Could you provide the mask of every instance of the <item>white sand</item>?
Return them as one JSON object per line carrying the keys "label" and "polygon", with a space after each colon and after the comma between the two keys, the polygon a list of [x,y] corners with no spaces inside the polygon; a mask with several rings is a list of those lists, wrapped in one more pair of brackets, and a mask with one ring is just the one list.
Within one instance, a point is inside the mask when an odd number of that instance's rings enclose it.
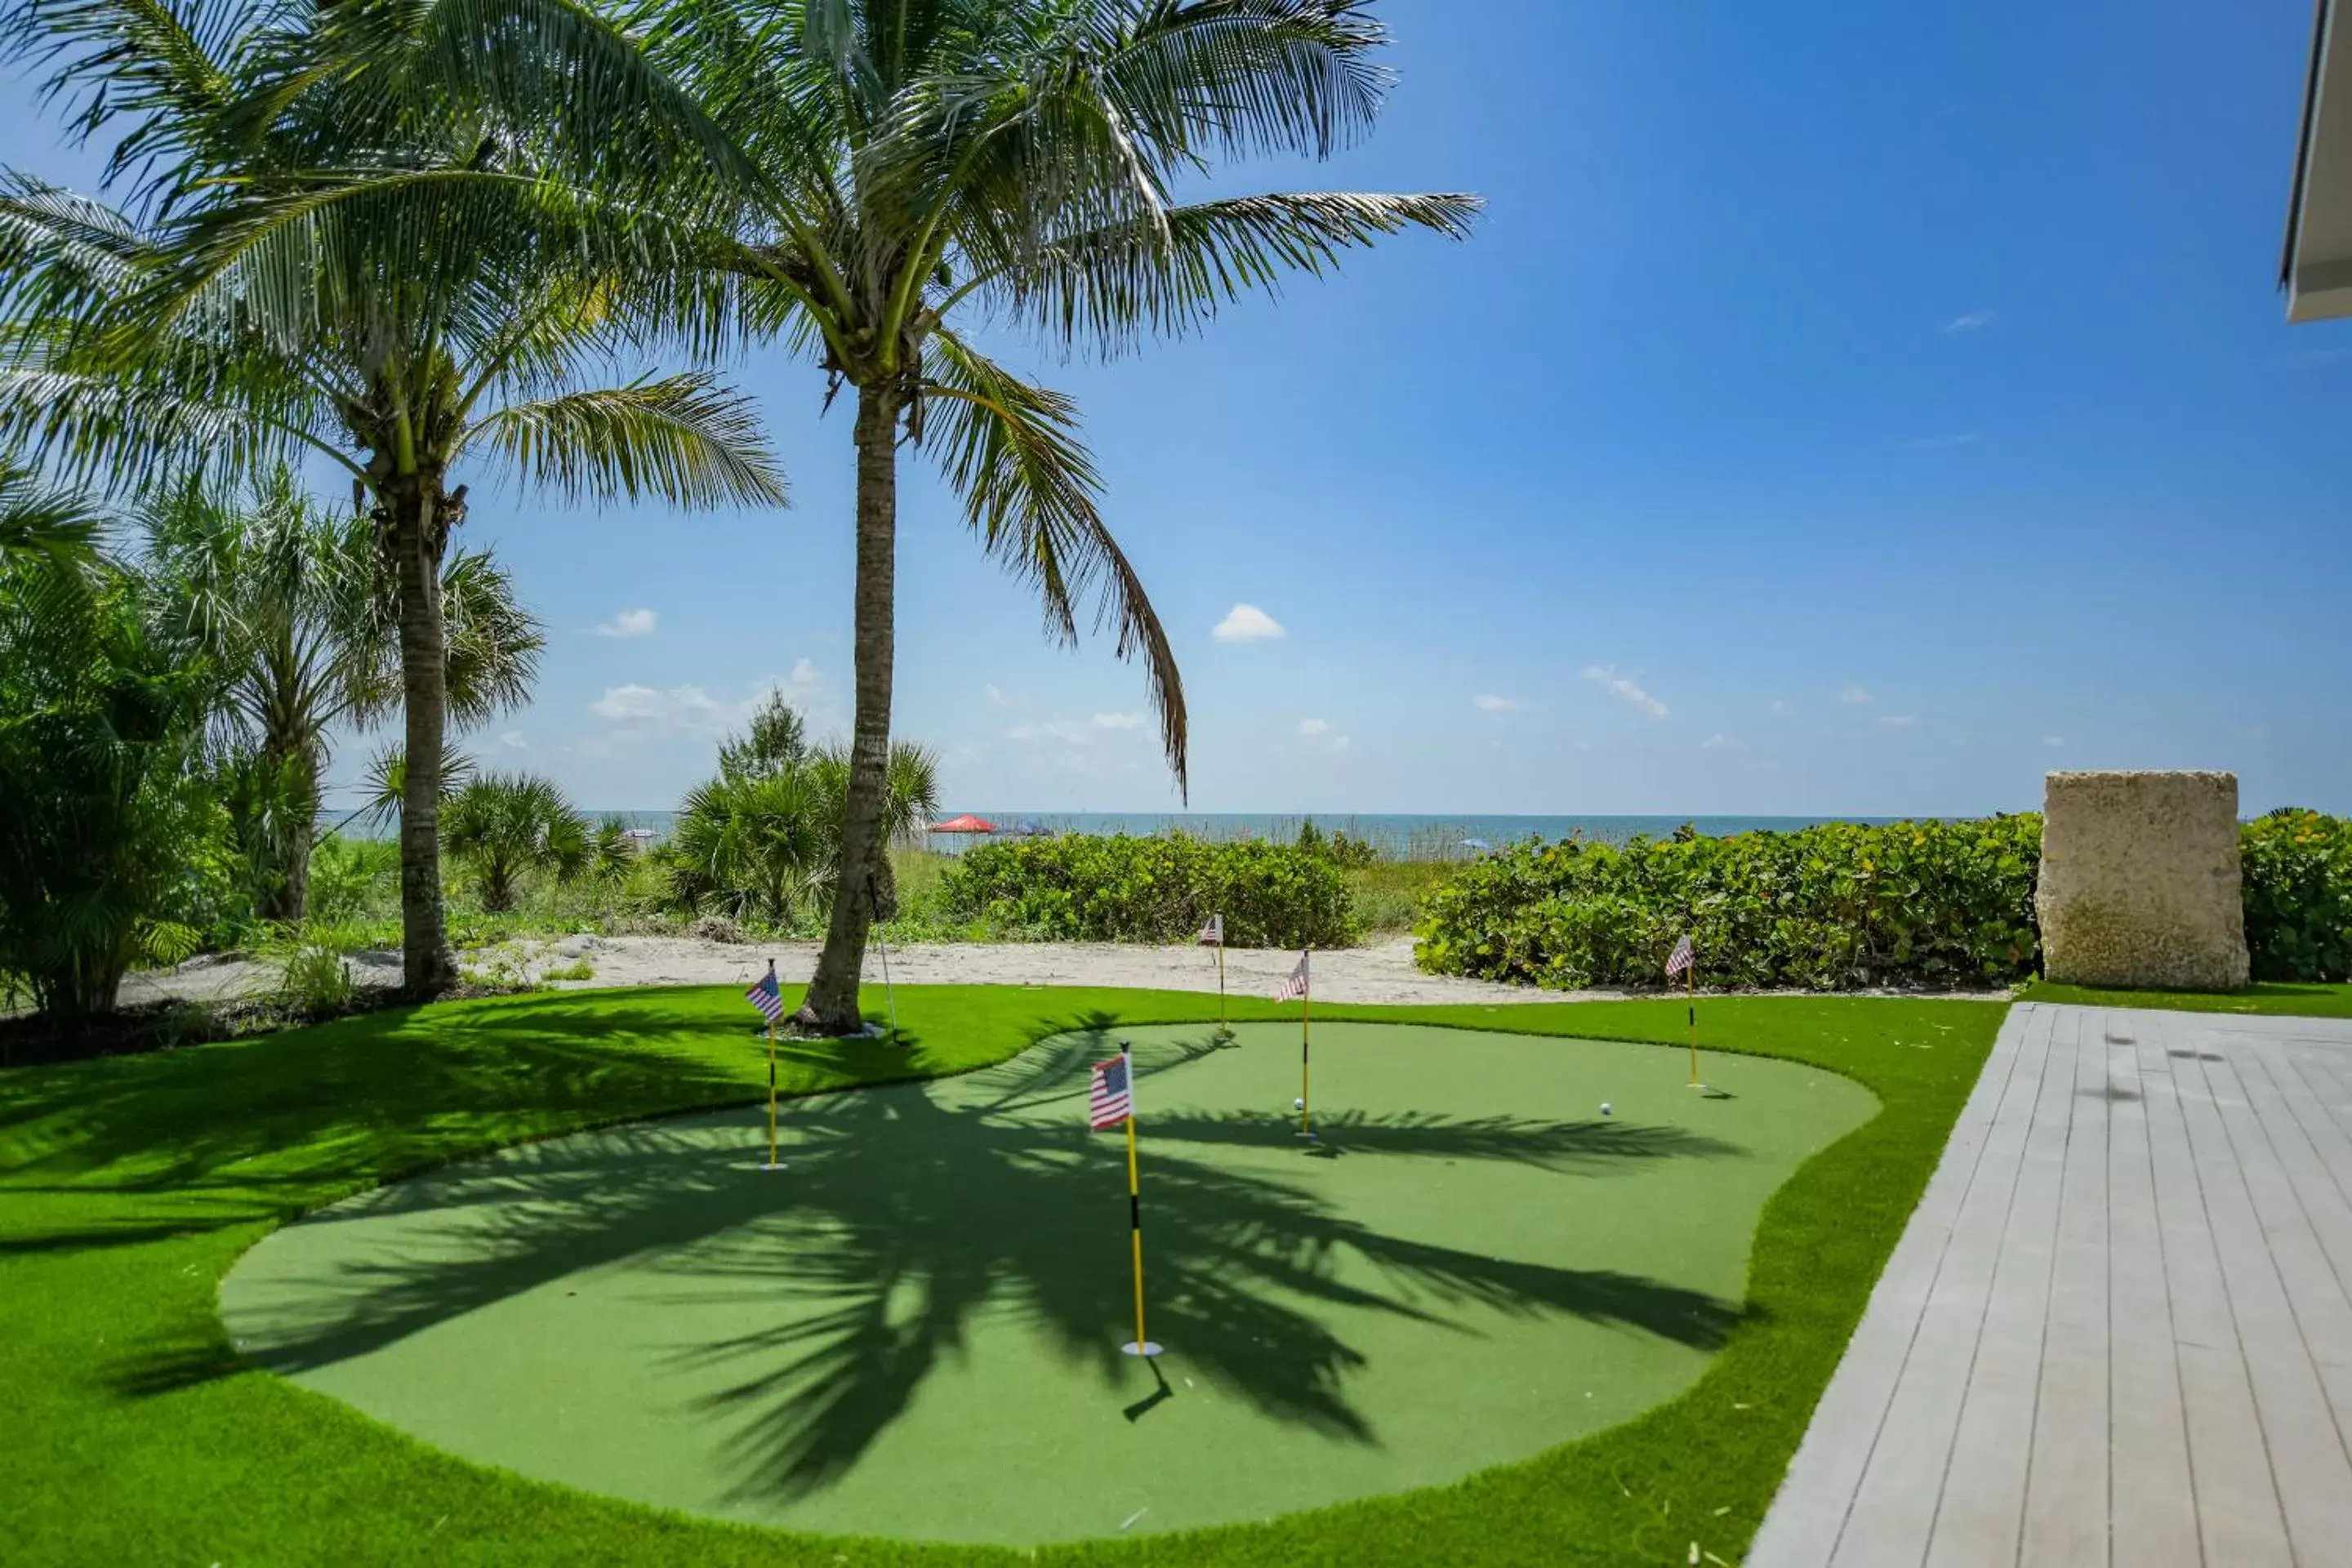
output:
{"label": "white sand", "polygon": [[[1094,943],[934,943],[889,952],[890,978],[899,983],[1140,987],[1214,993],[1217,982],[1213,953],[1200,947]],[[690,937],[579,936],[513,942],[461,955],[472,968],[525,978],[584,959],[595,968],[592,981],[555,983],[566,988],[725,983],[750,984],[773,957],[785,982],[805,982],[814,971],[819,947],[814,942],[725,944]],[[1369,947],[1318,952],[1314,958],[1314,995],[1329,1002],[1403,1005],[1451,1003],[1519,1004],[1613,995],[1619,993],[1561,993],[1422,973],[1413,965],[1412,939],[1399,936]],[[215,1000],[256,994],[277,983],[277,965],[250,959],[197,959],[176,969],[126,976],[121,999],[126,1005],[168,996]],[[1282,951],[1228,949],[1225,983],[1234,994],[1267,994],[1288,974],[1297,954]],[[395,984],[399,973],[397,953],[370,952],[351,957],[356,978],[371,984]],[[864,978],[877,986],[883,981],[881,955],[869,946]]]}

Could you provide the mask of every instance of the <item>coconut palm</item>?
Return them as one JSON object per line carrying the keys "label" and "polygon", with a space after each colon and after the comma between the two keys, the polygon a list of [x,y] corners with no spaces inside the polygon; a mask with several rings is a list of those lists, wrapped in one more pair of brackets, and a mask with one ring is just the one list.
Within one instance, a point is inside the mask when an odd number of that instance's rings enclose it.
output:
{"label": "coconut palm", "polygon": [[[190,466],[249,471],[294,455],[346,474],[396,579],[406,790],[401,821],[404,975],[412,991],[433,992],[454,977],[442,905],[437,826],[450,664],[441,574],[451,531],[467,517],[467,466],[483,461],[567,500],[654,496],[682,505],[782,504],[783,481],[746,401],[703,373],[634,375],[606,387],[583,382],[621,363],[638,367],[677,319],[681,272],[651,195],[706,121],[611,26],[571,0],[456,0],[252,6],[236,0],[18,0],[7,37],[72,107],[77,130],[114,141],[108,183],[128,198],[122,209],[16,174],[0,191],[0,439],[15,435],[76,476],[145,490],[177,482]],[[719,167],[731,155],[714,133],[696,155]]]}
{"label": "coconut palm", "polygon": [[1259,153],[1327,155],[1370,128],[1387,84],[1370,0],[659,0],[641,18],[649,57],[694,91],[756,166],[731,243],[710,251],[739,281],[751,324],[819,363],[832,395],[846,385],[856,401],[855,720],[844,848],[830,927],[802,1021],[827,1033],[857,1026],[857,985],[887,796],[898,451],[902,438],[927,447],[957,492],[982,548],[1038,593],[1050,635],[1071,643],[1087,603],[1123,658],[1140,656],[1179,790],[1187,781],[1187,721],[1177,663],[1139,576],[1099,513],[1099,481],[1067,399],[984,355],[970,330],[983,316],[1027,326],[1055,347],[1114,353],[1202,324],[1230,299],[1331,268],[1344,251],[1412,226],[1462,236],[1477,205],[1471,196],[1317,193],[1181,200],[1176,193],[1226,159]]}
{"label": "coconut palm", "polygon": [[[190,483],[151,500],[139,511],[147,537],[146,566],[167,616],[201,639],[227,678],[228,800],[236,837],[250,867],[258,911],[266,920],[299,923],[305,912],[309,863],[332,731],[341,726],[370,727],[396,709],[401,692],[396,584],[385,568],[373,520],[361,513],[336,518],[318,505],[282,465],[247,488]],[[488,552],[459,550],[444,562],[441,589],[447,643],[446,697],[450,719],[461,728],[479,724],[527,700],[544,640],[537,623],[517,605],[509,575]]]}
{"label": "coconut palm", "polygon": [[528,774],[488,773],[474,777],[450,798],[442,817],[446,847],[474,880],[484,910],[495,913],[513,910],[524,876],[545,872],[568,882],[589,868],[593,858],[589,826],[551,781]]}
{"label": "coconut palm", "polygon": [[0,560],[48,560],[68,563],[86,562],[95,552],[106,522],[102,512],[82,493],[45,485],[30,469],[0,460]]}

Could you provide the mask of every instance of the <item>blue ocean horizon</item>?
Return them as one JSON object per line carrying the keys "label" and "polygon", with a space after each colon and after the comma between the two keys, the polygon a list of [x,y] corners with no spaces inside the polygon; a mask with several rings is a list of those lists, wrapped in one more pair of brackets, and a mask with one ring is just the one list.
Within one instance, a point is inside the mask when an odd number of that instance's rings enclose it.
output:
{"label": "blue ocean horizon", "polygon": [[[1892,816],[1822,816],[1541,815],[1325,813],[1083,812],[973,809],[970,812],[1000,829],[991,834],[922,834],[925,847],[952,854],[976,844],[1026,835],[1148,836],[1180,832],[1213,841],[1294,839],[1309,820],[1324,833],[1341,831],[1368,841],[1385,858],[1447,858],[1538,837],[1552,841],[1578,836],[1589,841],[1620,845],[1636,837],[1658,837],[1673,834],[1686,824],[1703,837],[1727,837],[1752,831],[1787,831],[1828,823],[1881,825],[1905,819]],[[583,813],[594,821],[617,816],[629,826],[667,837],[677,814],[671,811],[598,809]],[[945,811],[940,820],[964,813]]]}

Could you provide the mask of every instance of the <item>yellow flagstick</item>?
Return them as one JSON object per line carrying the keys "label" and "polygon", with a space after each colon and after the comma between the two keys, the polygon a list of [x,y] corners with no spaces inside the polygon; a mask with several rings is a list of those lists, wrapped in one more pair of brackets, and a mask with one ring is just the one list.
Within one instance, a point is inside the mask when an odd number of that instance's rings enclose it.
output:
{"label": "yellow flagstick", "polygon": [[[1302,1062],[1301,1127],[1299,1136],[1311,1140],[1315,1137],[1311,1121],[1311,1084],[1310,1063],[1311,1012],[1311,973],[1301,994],[1302,1008]],[[1307,963],[1310,950],[1302,950],[1302,963]]]}
{"label": "yellow flagstick", "polygon": [[778,1155],[776,1047],[776,1025],[772,1021],[768,1028],[769,1063],[769,1118],[770,1170],[782,1168]]}
{"label": "yellow flagstick", "polygon": [[1696,1038],[1695,988],[1696,958],[1694,952],[1692,961],[1685,969],[1686,987],[1686,1011],[1690,1053],[1690,1081],[1688,1087],[1697,1089],[1702,1087],[1699,1079]]}
{"label": "yellow flagstick", "polygon": [[1142,1251],[1140,1235],[1139,1185],[1137,1147],[1137,1130],[1133,1101],[1135,1084],[1131,1050],[1122,1044],[1121,1056],[1126,1059],[1129,1100],[1126,1124],[1130,1197],[1130,1229],[1136,1321],[1136,1341],[1123,1348],[1126,1353],[1145,1357],[1157,1356],[1161,1349],[1146,1338]]}

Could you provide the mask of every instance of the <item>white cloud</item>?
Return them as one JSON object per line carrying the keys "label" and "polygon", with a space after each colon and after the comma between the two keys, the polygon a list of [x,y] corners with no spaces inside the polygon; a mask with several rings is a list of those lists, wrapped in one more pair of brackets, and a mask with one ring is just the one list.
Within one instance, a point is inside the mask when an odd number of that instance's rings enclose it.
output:
{"label": "white cloud", "polygon": [[1092,723],[1097,729],[1124,731],[1140,729],[1144,723],[1144,715],[1139,712],[1098,712],[1093,715]]}
{"label": "white cloud", "polygon": [[500,745],[510,750],[525,751],[530,749],[529,742],[523,732],[518,730],[503,731],[499,738]]}
{"label": "white cloud", "polygon": [[1785,700],[1776,699],[1769,704],[1769,710],[1775,715],[1783,714],[1789,711],[1789,706]]}
{"label": "white cloud", "polygon": [[1286,636],[1286,629],[1260,608],[1245,603],[1236,605],[1213,630],[1212,636],[1218,641],[1251,641],[1280,638]]}
{"label": "white cloud", "polygon": [[1318,736],[1328,733],[1331,727],[1327,720],[1310,718],[1301,721],[1299,727],[1300,735],[1308,737]]}
{"label": "white cloud", "polygon": [[610,621],[598,626],[595,629],[597,635],[609,637],[631,637],[651,636],[656,631],[657,616],[654,610],[646,608],[623,610]]}
{"label": "white cloud", "polygon": [[1612,667],[1590,666],[1581,672],[1584,679],[1597,682],[1612,694],[1661,721],[1668,716],[1669,709],[1667,705],[1646,691],[1631,679],[1619,676]]}
{"label": "white cloud", "polygon": [[1869,691],[1858,686],[1850,686],[1839,694],[1838,700],[1841,703],[1853,705],[1872,705],[1877,700]]}
{"label": "white cloud", "polygon": [[1965,333],[1977,331],[1988,325],[1995,319],[1995,311],[1988,308],[1967,312],[1950,321],[1942,330],[1947,333]]}
{"label": "white cloud", "polygon": [[1887,714],[1879,716],[1877,722],[1884,727],[1903,728],[1914,726],[1919,721],[1916,715],[1906,715]]}
{"label": "white cloud", "polygon": [[2042,742],[2046,747],[2054,748],[2060,748],[2064,746],[2065,741],[2063,737],[2053,735],[2042,736]]}
{"label": "white cloud", "polygon": [[1919,451],[1951,450],[1976,445],[1981,439],[1977,432],[1967,431],[1953,434],[1906,440],[1904,445],[1906,449]]}
{"label": "white cloud", "polygon": [[761,682],[740,701],[721,701],[700,686],[690,683],[661,689],[638,682],[607,688],[601,698],[588,705],[591,712],[609,722],[648,732],[669,731],[715,738],[741,728],[773,692],[801,712],[814,733],[822,734],[837,726],[841,716],[822,705],[820,674],[811,658],[798,659],[788,676]]}
{"label": "white cloud", "polygon": [[1093,737],[1089,728],[1066,719],[1023,723],[1005,732],[1010,740],[1033,742],[1056,741],[1071,746],[1091,744]]}
{"label": "white cloud", "polygon": [[603,696],[590,706],[593,713],[614,722],[656,722],[709,716],[718,711],[719,706],[701,688],[692,685],[680,686],[665,692],[637,682],[607,689]]}
{"label": "white cloud", "polygon": [[1715,751],[1733,751],[1744,749],[1740,742],[1718,732],[1711,735],[1701,744],[1701,749]]}
{"label": "white cloud", "polygon": [[1500,713],[1518,710],[1524,707],[1523,701],[1517,699],[1489,694],[1479,694],[1472,698],[1473,704],[1483,712]]}

